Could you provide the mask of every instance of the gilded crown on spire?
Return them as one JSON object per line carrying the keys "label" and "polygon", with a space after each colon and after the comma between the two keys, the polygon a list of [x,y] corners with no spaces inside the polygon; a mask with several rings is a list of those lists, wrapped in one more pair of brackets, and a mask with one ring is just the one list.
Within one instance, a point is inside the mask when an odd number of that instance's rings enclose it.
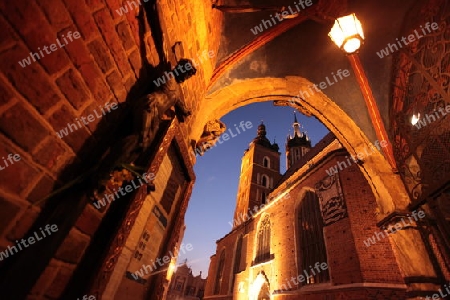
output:
{"label": "gilded crown on spire", "polygon": [[301,146],[311,147],[311,142],[309,138],[306,133],[306,131],[304,132],[301,131],[301,124],[298,122],[295,111],[294,114],[294,120],[293,125],[294,131],[293,135],[288,135],[287,141],[287,145],[288,147]]}

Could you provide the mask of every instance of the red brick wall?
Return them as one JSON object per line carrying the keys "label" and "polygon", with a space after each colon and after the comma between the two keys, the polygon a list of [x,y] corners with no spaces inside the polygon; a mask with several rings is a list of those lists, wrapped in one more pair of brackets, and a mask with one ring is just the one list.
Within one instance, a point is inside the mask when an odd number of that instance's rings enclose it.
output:
{"label": "red brick wall", "polygon": [[208,270],[208,276],[205,288],[205,295],[212,295],[214,290],[215,278],[214,276],[216,275],[217,263],[216,256],[215,254],[210,257],[210,262]]}
{"label": "red brick wall", "polygon": [[380,228],[376,224],[377,207],[375,199],[371,190],[357,166],[353,165],[340,174],[340,178],[343,185],[343,189],[346,199],[347,209],[351,226],[350,230],[353,236],[356,254],[360,261],[360,270],[364,281],[371,282],[398,283],[404,283],[391,246],[389,238],[381,239],[369,247],[364,244],[364,241],[373,236],[375,232],[380,232]]}
{"label": "red brick wall", "polygon": [[[211,257],[211,261],[209,266],[207,282],[205,291],[205,295],[213,295],[215,284],[218,265],[221,251],[225,249],[225,266],[223,279],[219,295],[226,295],[230,293],[230,288],[234,264],[236,244],[240,235],[245,235],[247,231],[251,226],[246,230],[245,226],[241,226],[227,235],[226,237],[218,241],[217,246],[217,253]],[[253,251],[253,248],[247,245],[245,237],[243,240],[241,259],[243,268],[248,268],[252,262],[247,259],[252,255],[246,251]]]}
{"label": "red brick wall", "polygon": [[[61,0],[25,1],[19,0],[0,3],[0,127],[0,157],[18,153],[22,159],[0,173],[0,252],[15,240],[25,236],[39,215],[46,203],[35,203],[51,193],[55,188],[68,182],[98,160],[120,123],[120,113],[112,113],[60,139],[55,134],[76,118],[86,116],[108,102],[128,102],[141,95],[155,77],[160,75],[154,71],[160,62],[154,41],[155,33],[151,31],[144,17],[145,27],[140,24],[135,10],[122,16],[115,12],[127,1],[111,0]],[[32,292],[36,296],[45,295],[50,298],[59,297],[77,264],[81,259],[102,218],[103,214],[88,204],[55,254],[54,258],[43,273]],[[187,18],[195,19],[195,11],[199,9],[188,2],[181,4],[182,10],[172,1],[157,1],[167,49],[176,41],[182,41],[185,46],[185,57],[196,58],[203,50],[217,52],[220,35],[214,36],[210,29],[207,35],[197,35],[195,28],[186,36]],[[196,76],[182,86],[188,106],[194,112],[199,109],[199,103],[215,62],[215,57],[201,65]],[[32,52],[54,43],[69,31],[79,31],[81,37],[23,68],[17,63]],[[220,28],[221,15],[205,4],[203,8],[210,19],[204,21],[212,28]],[[140,48],[146,49],[145,57],[141,57]],[[174,61],[172,53],[165,49],[170,56],[169,60]]]}

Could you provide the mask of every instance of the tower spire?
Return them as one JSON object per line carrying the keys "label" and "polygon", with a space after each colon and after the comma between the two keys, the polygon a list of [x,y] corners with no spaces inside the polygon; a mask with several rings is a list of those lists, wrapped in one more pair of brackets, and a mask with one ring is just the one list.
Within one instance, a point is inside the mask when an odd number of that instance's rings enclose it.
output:
{"label": "tower spire", "polygon": [[298,161],[308,152],[311,147],[311,142],[306,133],[301,131],[301,125],[298,121],[296,116],[296,112],[294,110],[294,122],[292,126],[294,129],[293,135],[288,135],[288,138],[286,142],[286,156],[287,170]]}
{"label": "tower spire", "polygon": [[262,121],[261,123],[258,127],[257,132],[257,136],[253,139],[252,143],[255,143],[266,147],[271,149],[275,151],[279,151],[279,147],[276,143],[272,144],[270,142],[266,136],[267,132],[266,131],[266,127]]}
{"label": "tower spire", "polygon": [[303,137],[303,134],[300,129],[300,124],[297,120],[296,114],[294,111],[294,121],[293,125],[294,131],[294,136],[291,138],[299,137]]}

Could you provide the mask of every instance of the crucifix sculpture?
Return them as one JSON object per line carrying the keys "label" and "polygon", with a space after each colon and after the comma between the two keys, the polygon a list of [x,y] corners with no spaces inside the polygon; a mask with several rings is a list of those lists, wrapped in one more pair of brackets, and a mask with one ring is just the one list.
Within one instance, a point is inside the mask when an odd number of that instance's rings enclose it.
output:
{"label": "crucifix sculpture", "polygon": [[110,148],[108,153],[100,164],[97,174],[97,192],[102,193],[111,177],[112,172],[123,169],[126,166],[133,166],[138,157],[150,147],[156,136],[161,122],[176,116],[180,122],[184,122],[191,113],[186,106],[182,98],[181,83],[193,76],[197,72],[190,59],[180,59],[175,67],[169,72],[165,72],[168,81],[157,90],[131,103],[132,129],[131,133],[127,135]]}

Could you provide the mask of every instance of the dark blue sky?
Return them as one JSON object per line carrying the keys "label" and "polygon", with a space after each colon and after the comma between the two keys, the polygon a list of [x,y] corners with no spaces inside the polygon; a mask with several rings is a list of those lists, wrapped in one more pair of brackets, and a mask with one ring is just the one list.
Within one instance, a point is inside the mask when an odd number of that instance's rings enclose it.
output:
{"label": "dark blue sky", "polygon": [[[183,244],[189,243],[193,244],[193,250],[184,254],[180,253],[178,264],[187,258],[195,276],[201,271],[203,279],[207,274],[211,255],[216,252],[216,241],[232,230],[229,223],[233,218],[242,156],[245,150],[257,133],[257,128],[262,119],[266,125],[267,137],[272,143],[275,136],[281,152],[281,173],[285,173],[285,143],[287,135],[293,132],[292,124],[294,119],[293,115],[294,109],[290,107],[279,107],[273,106],[272,101],[247,105],[222,117],[221,121],[229,128],[236,134],[234,124],[250,121],[253,127],[230,139],[219,144],[208,151],[202,156],[197,156],[197,162],[195,166],[196,180],[185,218],[186,228]],[[307,131],[313,146],[324,136],[328,133],[328,129],[314,117],[307,117],[297,112],[298,121],[303,127],[302,131]]]}

